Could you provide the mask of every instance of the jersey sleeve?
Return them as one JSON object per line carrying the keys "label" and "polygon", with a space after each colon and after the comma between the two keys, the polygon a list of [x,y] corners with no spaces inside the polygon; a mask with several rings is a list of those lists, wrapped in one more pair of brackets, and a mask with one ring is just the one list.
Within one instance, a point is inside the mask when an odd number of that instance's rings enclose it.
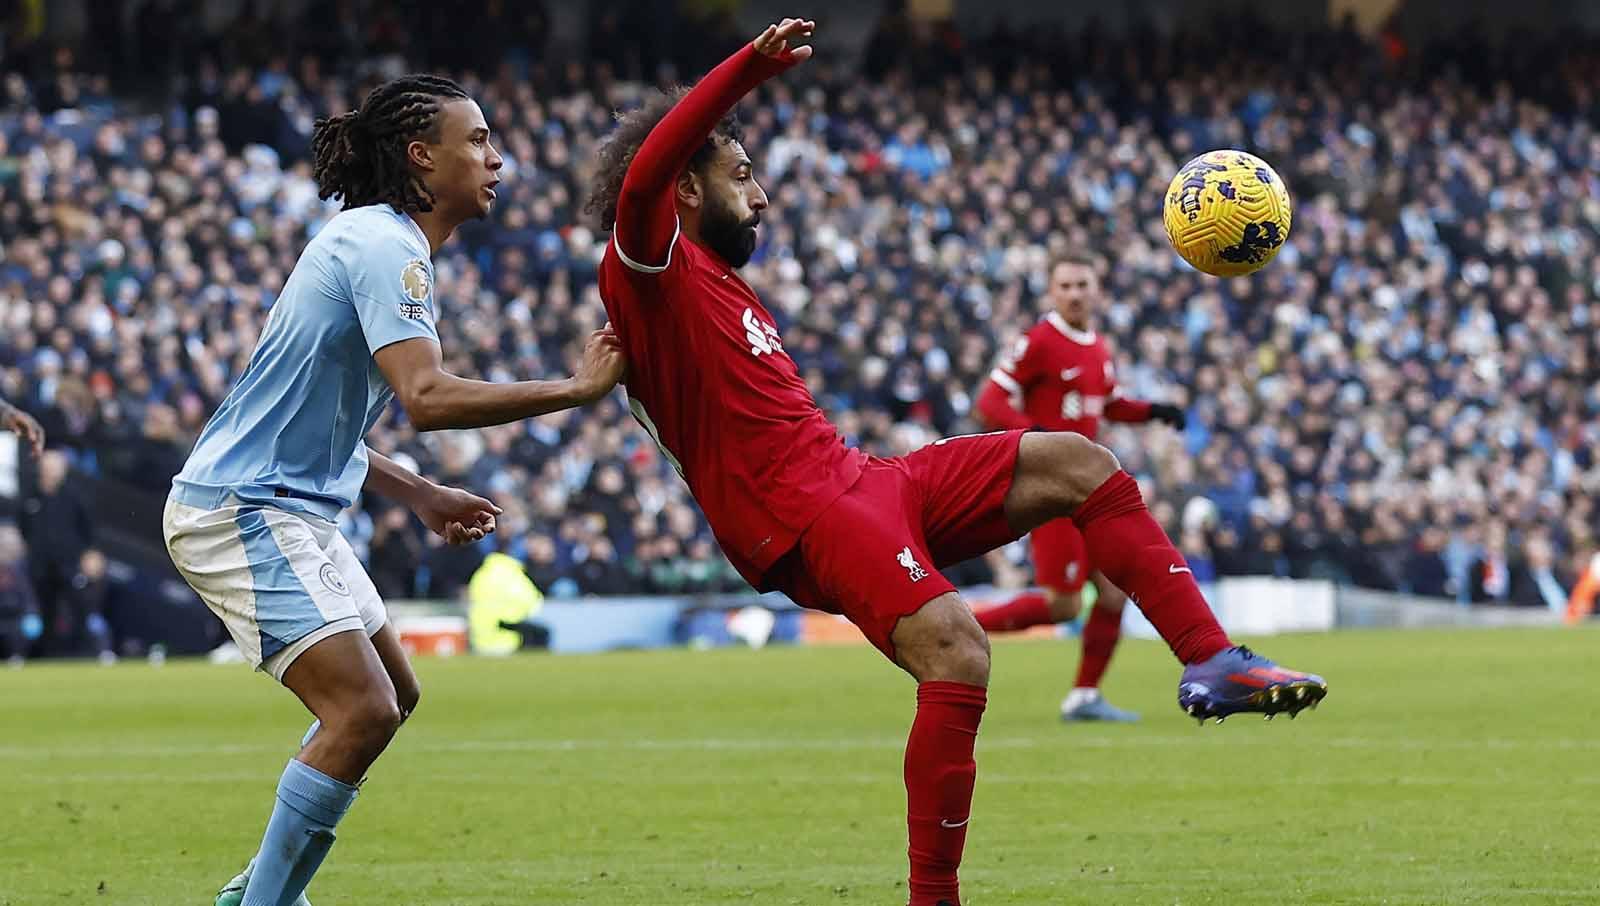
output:
{"label": "jersey sleeve", "polygon": [[1105,369],[1106,395],[1107,399],[1104,410],[1106,418],[1111,421],[1129,423],[1141,423],[1149,421],[1151,417],[1151,405],[1148,401],[1128,398],[1123,396],[1116,382],[1114,365],[1111,363],[1108,352]]}
{"label": "jersey sleeve", "polygon": [[385,231],[375,236],[362,239],[346,257],[345,264],[354,306],[369,349],[373,353],[396,342],[419,338],[439,342],[436,324],[432,263],[406,237]]}
{"label": "jersey sleeve", "polygon": [[612,243],[621,261],[633,272],[655,275],[668,269],[680,229],[673,191],[678,177],[724,115],[761,82],[793,65],[793,60],[767,57],[747,44],[699,81],[650,132],[630,162],[619,194]]}
{"label": "jersey sleeve", "polygon": [[1013,397],[1020,400],[1031,386],[1037,382],[1041,373],[1040,361],[1043,355],[1036,330],[1027,335],[1017,338],[1001,358],[990,374],[990,380],[1002,388]]}

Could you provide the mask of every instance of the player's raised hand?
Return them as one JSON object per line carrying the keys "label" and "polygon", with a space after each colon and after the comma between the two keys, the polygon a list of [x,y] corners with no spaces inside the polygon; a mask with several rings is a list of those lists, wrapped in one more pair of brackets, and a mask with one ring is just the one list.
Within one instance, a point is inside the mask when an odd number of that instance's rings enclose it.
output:
{"label": "player's raised hand", "polygon": [[35,459],[44,452],[45,434],[39,423],[27,413],[3,401],[0,401],[0,430],[8,430],[13,432],[29,446]]}
{"label": "player's raised hand", "polygon": [[435,485],[431,492],[413,506],[413,511],[428,528],[453,545],[473,543],[496,531],[495,517],[503,511],[489,500],[459,489]]}
{"label": "player's raised hand", "polygon": [[779,23],[767,27],[752,43],[756,51],[767,56],[793,62],[801,62],[812,56],[813,48],[808,44],[797,44],[797,40],[809,40],[814,33],[816,23],[812,20],[785,18]]}
{"label": "player's raised hand", "polygon": [[605,327],[592,333],[586,343],[581,363],[573,379],[580,399],[585,403],[593,402],[608,393],[622,378],[626,371],[626,361],[620,339],[608,323]]}

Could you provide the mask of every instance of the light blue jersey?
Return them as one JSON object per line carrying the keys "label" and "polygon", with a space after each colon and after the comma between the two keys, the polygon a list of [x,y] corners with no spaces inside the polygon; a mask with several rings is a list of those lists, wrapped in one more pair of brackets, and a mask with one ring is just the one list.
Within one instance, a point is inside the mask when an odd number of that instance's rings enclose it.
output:
{"label": "light blue jersey", "polygon": [[363,439],[394,394],[372,357],[382,347],[415,337],[438,341],[433,298],[433,274],[428,240],[409,216],[384,203],[338,213],[306,246],[272,309],[247,368],[204,429],[182,472],[174,479],[174,498],[193,507],[216,508],[228,497],[333,518],[356,499],[368,473],[368,455]]}

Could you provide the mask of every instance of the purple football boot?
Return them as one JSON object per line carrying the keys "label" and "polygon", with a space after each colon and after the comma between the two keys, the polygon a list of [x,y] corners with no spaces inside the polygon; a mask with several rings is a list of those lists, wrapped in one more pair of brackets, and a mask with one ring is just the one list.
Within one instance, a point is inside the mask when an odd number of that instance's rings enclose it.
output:
{"label": "purple football boot", "polygon": [[1187,666],[1181,676],[1178,698],[1179,706],[1203,725],[1207,718],[1216,718],[1219,723],[1226,717],[1241,713],[1259,713],[1270,719],[1279,713],[1288,713],[1291,718],[1307,707],[1314,708],[1327,695],[1327,682],[1319,676],[1286,669],[1242,646],[1235,646],[1218,653],[1208,660]]}

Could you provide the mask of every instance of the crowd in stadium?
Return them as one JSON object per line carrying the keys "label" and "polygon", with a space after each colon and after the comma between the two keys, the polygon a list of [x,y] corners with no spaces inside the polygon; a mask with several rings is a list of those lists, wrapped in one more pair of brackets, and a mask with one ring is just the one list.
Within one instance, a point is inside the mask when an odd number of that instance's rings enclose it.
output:
{"label": "crowd in stadium", "polygon": [[[1558,608],[1600,527],[1600,134],[1595,133],[1597,58],[1579,46],[1559,48],[1525,97],[1398,48],[1338,33],[1216,46],[1196,69],[1177,50],[1187,41],[999,32],[973,41],[938,30],[909,45],[869,40],[864,61],[827,56],[769,85],[745,108],[746,142],[772,201],[756,257],[743,273],[777,316],[786,347],[849,442],[875,452],[903,452],[943,435],[975,431],[971,403],[1002,347],[1041,316],[1039,295],[1052,253],[1085,248],[1103,257],[1106,298],[1100,326],[1119,352],[1124,393],[1182,405],[1189,428],[1115,426],[1105,434],[1201,577],[1240,574],[1329,577],[1367,587]],[[314,117],[351,108],[373,80],[402,71],[398,56],[342,57],[334,51],[233,66],[197,58],[176,101],[156,107],[115,94],[107,76],[64,51],[5,74],[0,106],[0,394],[40,418],[59,464],[161,492],[240,369],[301,246],[337,208],[317,199],[305,151]],[[412,60],[441,59],[482,104],[507,164],[494,215],[464,229],[435,259],[446,369],[491,380],[562,376],[575,367],[578,341],[604,319],[593,280],[605,237],[582,212],[594,149],[616,108],[636,103],[647,85],[613,77],[641,67],[598,38],[613,55],[555,67],[513,41],[502,63],[470,72],[474,61],[411,51]],[[617,395],[590,409],[479,432],[414,433],[397,409],[368,439],[372,448],[491,497],[506,510],[491,544],[523,559],[539,587],[558,596],[740,589],[683,486]],[[1285,176],[1298,203],[1291,238],[1271,267],[1254,277],[1220,282],[1188,271],[1165,244],[1159,208],[1168,179],[1190,155],[1224,146],[1251,148]],[[347,512],[344,524],[385,596],[452,595],[467,581],[485,550],[441,546],[401,510]],[[34,482],[21,516],[36,580],[70,590],[93,526],[71,542],[49,541],[39,507],[71,508]],[[1017,578],[1005,554],[963,568],[962,579]],[[689,79],[713,60],[693,59],[674,72]]]}

